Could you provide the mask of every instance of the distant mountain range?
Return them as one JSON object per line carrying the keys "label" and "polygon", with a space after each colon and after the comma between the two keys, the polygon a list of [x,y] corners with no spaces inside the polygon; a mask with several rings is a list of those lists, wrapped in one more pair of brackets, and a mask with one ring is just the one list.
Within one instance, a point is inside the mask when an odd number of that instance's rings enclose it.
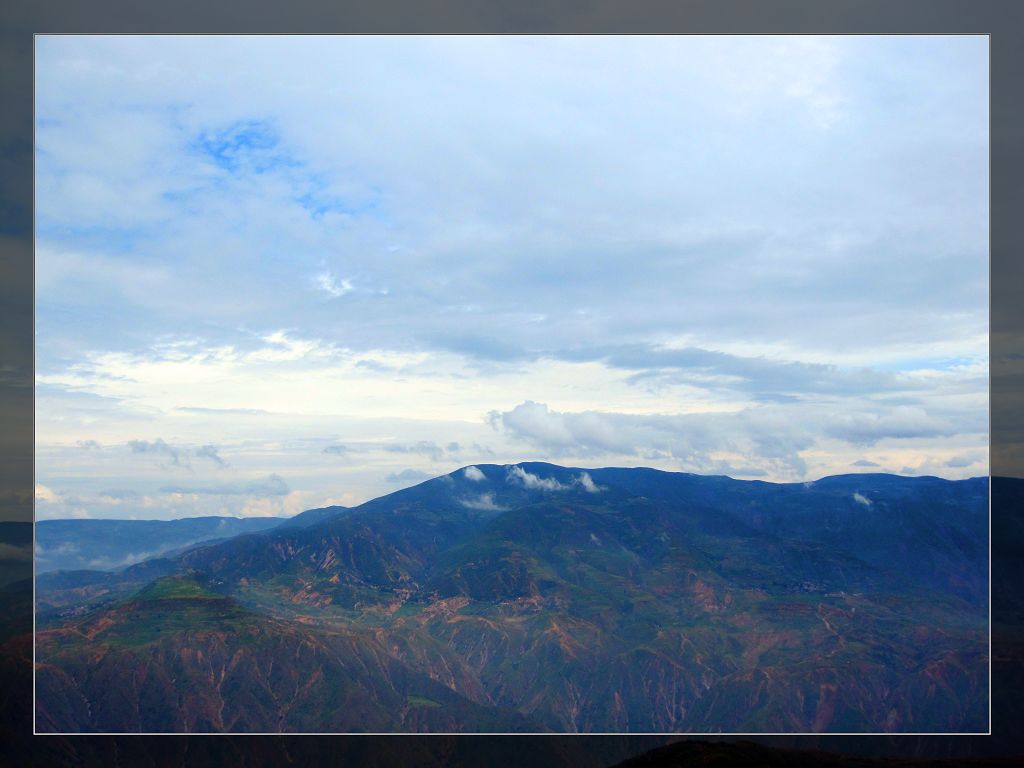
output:
{"label": "distant mountain range", "polygon": [[[331,506],[307,510],[292,517],[262,517],[242,518],[219,516],[190,517],[167,521],[155,520],[87,519],[52,519],[37,522],[35,532],[35,567],[37,573],[74,570],[117,570],[149,559],[172,556],[198,544],[211,543],[246,533],[254,533],[281,526],[288,528],[303,528],[344,511],[345,507]],[[31,547],[31,529],[25,544]]]}
{"label": "distant mountain range", "polygon": [[859,474],[825,478],[813,483],[777,484],[638,469],[583,469],[526,463],[466,468],[349,509],[314,510],[269,530],[201,544],[115,571],[68,571],[42,574],[37,580],[37,727],[42,731],[796,732],[866,732],[985,731],[988,723],[988,481]]}
{"label": "distant mountain range", "polygon": [[170,520],[62,519],[37,521],[35,532],[35,560],[37,573],[59,570],[89,569],[106,570],[121,568],[151,558],[168,554],[199,543],[267,530],[290,519],[273,517],[243,518],[208,516]]}

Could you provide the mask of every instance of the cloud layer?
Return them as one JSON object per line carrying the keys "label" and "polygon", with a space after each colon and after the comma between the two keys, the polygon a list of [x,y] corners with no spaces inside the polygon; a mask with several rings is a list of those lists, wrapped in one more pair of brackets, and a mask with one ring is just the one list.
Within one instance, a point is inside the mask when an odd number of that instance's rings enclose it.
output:
{"label": "cloud layer", "polygon": [[588,459],[785,480],[858,469],[967,476],[987,470],[987,40],[984,36],[784,37],[159,37],[41,36],[37,42],[37,461],[46,514],[179,514],[191,509],[262,515],[303,504],[350,503],[474,463]]}

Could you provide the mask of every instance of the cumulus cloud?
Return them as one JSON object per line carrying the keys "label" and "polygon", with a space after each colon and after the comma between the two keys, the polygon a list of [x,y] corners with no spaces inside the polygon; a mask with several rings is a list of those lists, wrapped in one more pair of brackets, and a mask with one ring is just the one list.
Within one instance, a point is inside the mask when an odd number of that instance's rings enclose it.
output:
{"label": "cumulus cloud", "polygon": [[598,493],[605,489],[601,486],[598,486],[587,472],[583,472],[577,479],[577,483],[586,491],[590,493]]}
{"label": "cumulus cloud", "polygon": [[512,483],[517,483],[528,489],[552,492],[561,491],[568,491],[576,488],[580,488],[589,493],[598,493],[606,489],[602,486],[598,486],[587,472],[583,472],[566,483],[561,482],[555,478],[543,478],[536,474],[530,472],[518,465],[514,465],[507,468],[506,481]]}
{"label": "cumulus cloud", "polygon": [[516,482],[531,490],[554,491],[561,491],[568,490],[571,486],[565,485],[554,478],[542,478],[523,469],[522,467],[516,465],[508,468],[506,478],[507,482]]}
{"label": "cumulus cloud", "polygon": [[482,470],[475,466],[468,466],[463,471],[464,478],[474,482],[486,481],[486,477]]}
{"label": "cumulus cloud", "polygon": [[881,464],[865,459],[859,459],[859,460],[852,462],[852,466],[863,467],[879,467]]}
{"label": "cumulus cloud", "polygon": [[50,488],[43,484],[37,483],[35,486],[35,499],[37,502],[50,503],[56,503],[61,501],[61,496]]}
{"label": "cumulus cloud", "polygon": [[858,492],[855,492],[852,497],[854,501],[866,507],[872,506],[872,501],[868,498]]}

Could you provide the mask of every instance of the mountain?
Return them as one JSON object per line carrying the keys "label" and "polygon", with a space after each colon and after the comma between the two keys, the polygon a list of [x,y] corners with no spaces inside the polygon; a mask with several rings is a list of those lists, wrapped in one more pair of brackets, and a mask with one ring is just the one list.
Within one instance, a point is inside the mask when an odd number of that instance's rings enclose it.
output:
{"label": "mountain", "polygon": [[[189,578],[209,594],[201,615],[164,600],[147,608],[146,621],[170,621],[169,648],[147,650],[145,674],[173,680],[176,695],[215,695],[188,676],[176,675],[178,652],[216,640],[220,659],[240,652],[253,635],[235,612],[242,611],[273,636],[255,668],[303,648],[333,648],[342,636],[353,658],[376,658],[431,681],[505,722],[512,712],[539,731],[584,732],[981,731],[987,727],[988,479],[957,481],[877,475],[837,476],[810,483],[774,484],[642,469],[583,469],[524,463],[469,467],[310,523],[239,536],[109,574],[59,574],[37,584],[45,630],[36,653],[46,672],[37,678],[39,706],[46,708],[46,730],[91,729],[122,723],[120,730],[163,730],[180,721],[164,713],[147,718],[135,700],[107,709],[103,722],[81,718],[109,686],[84,672],[102,658],[115,676],[140,667],[138,652],[119,645],[117,626],[138,623],[122,606],[145,602],[147,578]],[[295,730],[311,727],[300,713],[253,710],[252,717],[203,721],[217,730]],[[436,720],[404,721],[389,699],[391,718],[373,725],[382,730],[435,729]],[[359,691],[384,690],[395,673],[364,664]],[[482,715],[459,708],[448,730],[479,729]],[[347,728],[333,711],[316,728]],[[375,698],[355,698],[352,705],[373,714]],[[224,697],[226,708],[249,687]],[[80,701],[79,711],[53,704]],[[212,629],[189,634],[194,622]],[[325,674],[303,667],[293,674]],[[214,665],[203,681],[223,671]]]}
{"label": "mountain", "polygon": [[250,612],[232,599],[210,591],[196,578],[166,577],[158,579],[125,601],[64,628],[39,632],[36,641],[48,659],[37,668],[37,683],[46,693],[37,709],[37,725],[41,730],[72,729],[78,731],[160,731],[193,733],[231,731],[373,732],[383,730],[502,732],[536,730],[536,726],[517,713],[474,703],[421,673],[410,670],[390,655],[370,631],[310,632],[299,623],[282,622]]}
{"label": "mountain", "polygon": [[73,519],[42,520],[36,523],[35,564],[38,573],[60,570],[97,569],[106,570],[119,568],[176,551],[198,543],[266,530],[280,524],[289,518],[242,518],[209,516],[178,519],[169,521],[149,520]]}
{"label": "mountain", "polygon": [[335,505],[331,506],[306,510],[286,520],[279,525],[284,528],[306,528],[346,512],[349,508],[342,506]]}

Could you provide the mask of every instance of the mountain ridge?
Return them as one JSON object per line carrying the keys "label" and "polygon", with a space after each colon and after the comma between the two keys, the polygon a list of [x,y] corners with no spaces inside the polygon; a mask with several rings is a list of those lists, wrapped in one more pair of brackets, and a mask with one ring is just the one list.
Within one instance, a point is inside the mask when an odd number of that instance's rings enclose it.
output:
{"label": "mountain ridge", "polygon": [[[41,589],[47,633],[93,620],[153,579],[196,574],[205,589],[273,622],[304,627],[318,637],[346,634],[364,650],[380,647],[390,660],[483,707],[519,714],[543,730],[570,732],[889,731],[982,727],[987,705],[987,481],[854,475],[813,483],[776,484],[630,468],[583,469],[530,462],[513,465],[473,465],[342,511],[303,527],[280,527],[192,548],[174,558],[138,565],[94,581],[65,574],[61,589]],[[77,663],[60,649],[56,634],[44,637],[39,657],[56,669]],[[62,678],[54,673],[43,686],[44,696],[63,696]],[[102,653],[99,635],[78,653]],[[399,719],[380,727],[391,731],[410,727]]]}

